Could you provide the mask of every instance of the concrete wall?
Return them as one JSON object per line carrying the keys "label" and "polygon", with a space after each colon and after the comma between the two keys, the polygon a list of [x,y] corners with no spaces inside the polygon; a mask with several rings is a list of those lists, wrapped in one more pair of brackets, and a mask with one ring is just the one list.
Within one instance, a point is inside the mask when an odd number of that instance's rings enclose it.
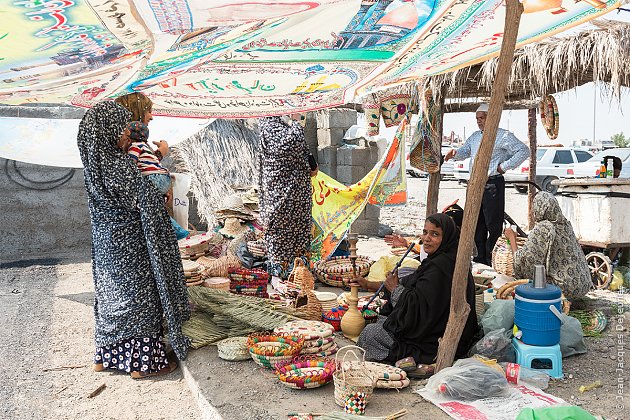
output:
{"label": "concrete wall", "polygon": [[91,231],[82,170],[33,165],[0,159],[0,261],[4,262],[16,260],[37,258],[48,254],[75,253],[89,256],[91,247]]}

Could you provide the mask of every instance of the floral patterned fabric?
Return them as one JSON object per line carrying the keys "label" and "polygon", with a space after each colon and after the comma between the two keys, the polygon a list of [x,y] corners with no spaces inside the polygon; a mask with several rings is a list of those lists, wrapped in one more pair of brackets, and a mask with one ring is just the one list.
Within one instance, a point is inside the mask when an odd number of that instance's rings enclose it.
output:
{"label": "floral patterned fabric", "polygon": [[154,337],[161,334],[163,316],[167,322],[169,340],[178,359],[185,358],[190,341],[181,333],[181,323],[189,317],[188,301],[179,249],[161,195],[149,180],[141,176],[134,162],[117,147],[117,143],[132,114],[115,102],[102,102],[87,111],[80,124],[77,142],[84,168],[84,176],[92,228],[92,267],[95,292],[94,312],[95,316],[95,340],[98,354],[109,347],[130,341]]}
{"label": "floral patterned fabric", "polygon": [[532,279],[534,275],[534,265],[542,265],[546,266],[547,281],[559,287],[568,299],[574,299],[584,296],[592,286],[589,269],[583,252],[578,243],[571,224],[563,215],[558,202],[554,196],[546,192],[538,192],[533,203],[533,210],[536,223],[523,247],[517,250],[514,256],[514,270],[516,278],[527,278]]}
{"label": "floral patterned fabric", "polygon": [[308,254],[310,250],[312,222],[312,191],[308,161],[308,147],[305,140],[303,128],[295,120],[287,124],[279,117],[266,117],[259,119],[261,157],[260,168],[260,201],[261,219],[265,228],[265,239],[269,260],[270,274],[282,277],[288,276],[289,266],[296,257],[302,257]]}
{"label": "floral patterned fabric", "polygon": [[114,370],[122,371],[127,373],[138,372],[145,374],[157,373],[161,370],[169,367],[162,335],[160,334],[149,337],[139,338],[140,339],[133,338],[111,345],[102,347],[97,349],[94,359],[94,364],[102,364],[104,368]]}

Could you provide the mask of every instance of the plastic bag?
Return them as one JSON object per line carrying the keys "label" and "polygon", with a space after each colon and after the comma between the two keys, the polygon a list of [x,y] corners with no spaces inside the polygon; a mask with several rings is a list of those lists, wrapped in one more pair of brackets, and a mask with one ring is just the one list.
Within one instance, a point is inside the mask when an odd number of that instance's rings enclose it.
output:
{"label": "plastic bag", "polygon": [[554,407],[534,408],[523,408],[516,419],[517,420],[555,420],[560,419],[583,420],[596,420],[596,418],[582,408],[575,406],[552,406]]}
{"label": "plastic bag", "polygon": [[514,300],[505,300],[499,299],[491,302],[480,320],[482,326],[485,334],[502,328],[507,331],[511,330],[514,324],[515,303]]}
{"label": "plastic bag", "polygon": [[[381,282],[385,280],[387,274],[393,270],[396,264],[401,258],[397,256],[383,256],[371,266],[367,279],[368,281]],[[418,261],[412,258],[405,258],[400,268],[408,268],[414,271],[417,269],[420,264]]]}
{"label": "plastic bag", "polygon": [[512,333],[502,328],[501,329],[489,332],[472,347],[469,353],[471,356],[476,354],[491,359],[495,359],[499,362],[514,362],[516,361],[514,349],[511,343]]}
{"label": "plastic bag", "polygon": [[561,327],[560,336],[560,347],[563,358],[579,354],[587,353],[587,349],[584,340],[583,330],[580,321],[573,317],[561,313],[561,315],[563,322]]}
{"label": "plastic bag", "polygon": [[508,389],[508,383],[502,370],[498,370],[475,359],[470,358],[459,360],[451,367],[442,370],[430,378],[425,388],[436,395],[442,396],[459,400],[473,400],[503,395],[507,393]]}
{"label": "plastic bag", "polygon": [[173,191],[173,216],[179,225],[185,228],[188,227],[189,207],[189,201],[187,195],[191,182],[191,177],[189,174],[179,173],[173,173],[172,185]]}

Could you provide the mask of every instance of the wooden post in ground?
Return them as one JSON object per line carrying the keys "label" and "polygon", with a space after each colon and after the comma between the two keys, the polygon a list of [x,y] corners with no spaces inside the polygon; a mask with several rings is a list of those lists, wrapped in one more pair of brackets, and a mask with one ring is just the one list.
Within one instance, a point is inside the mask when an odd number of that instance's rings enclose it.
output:
{"label": "wooden post in ground", "polygon": [[[530,153],[529,175],[528,180],[535,183],[536,182],[537,152],[537,147],[536,126],[537,122],[536,115],[536,108],[532,108],[528,110],[528,134]],[[529,185],[528,190],[528,230],[532,229],[535,223],[533,212],[533,200],[536,189],[531,185]]]}
{"label": "wooden post in ground", "polygon": [[[426,213],[425,218],[438,212],[437,208],[439,195],[439,188],[441,177],[441,169],[437,172],[429,175],[429,180],[428,185],[427,196]],[[432,140],[438,139],[440,155],[442,146],[443,132],[444,104],[444,93],[443,91],[434,106],[438,107],[439,111],[439,116],[434,126],[432,127],[430,135]]]}
{"label": "wooden post in ground", "polygon": [[492,90],[488,113],[480,147],[475,158],[467,191],[462,230],[460,238],[452,286],[449,318],[444,336],[440,339],[436,365],[436,371],[452,365],[460,338],[470,312],[470,307],[466,300],[466,291],[475,230],[481,204],[483,190],[487,180],[489,164],[495,141],[496,134],[502,111],[511,69],[520,20],[523,8],[519,0],[506,0],[506,13],[504,34],[495,79]]}

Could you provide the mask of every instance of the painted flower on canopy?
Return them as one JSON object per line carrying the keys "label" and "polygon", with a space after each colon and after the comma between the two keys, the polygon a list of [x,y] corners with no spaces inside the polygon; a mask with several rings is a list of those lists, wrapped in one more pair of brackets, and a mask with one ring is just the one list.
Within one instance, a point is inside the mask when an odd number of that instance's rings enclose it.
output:
{"label": "painted flower on canopy", "polygon": [[406,105],[403,103],[399,103],[397,106],[397,112],[400,116],[400,114],[404,114],[406,111]]}

